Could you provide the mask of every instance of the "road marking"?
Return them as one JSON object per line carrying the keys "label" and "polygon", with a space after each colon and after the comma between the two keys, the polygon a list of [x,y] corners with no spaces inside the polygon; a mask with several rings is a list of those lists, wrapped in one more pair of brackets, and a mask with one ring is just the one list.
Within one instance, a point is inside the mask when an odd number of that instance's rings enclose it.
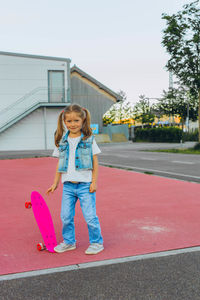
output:
{"label": "road marking", "polygon": [[150,160],[154,161],[158,159],[155,158],[151,158],[141,157],[138,159],[146,160]]}
{"label": "road marking", "polygon": [[190,165],[195,164],[197,164],[193,162],[189,162],[183,161],[185,162],[181,161],[172,161],[172,163],[176,163],[185,164],[192,164]]}
{"label": "road marking", "polygon": [[133,167],[124,165],[109,163],[111,164],[107,163],[104,163],[100,162],[99,161],[100,165],[105,166],[111,166],[113,167],[125,169],[125,168],[130,170],[130,169],[134,171],[139,170],[145,172],[155,172],[163,174],[176,175],[176,176],[187,177],[196,179],[200,179],[200,177],[198,176],[188,175],[177,173],[175,173],[163,171],[153,169],[149,169],[145,168]]}
{"label": "road marking", "polygon": [[116,158],[117,157],[127,158],[128,157],[127,154],[115,154]]}
{"label": "road marking", "polygon": [[69,266],[53,268],[45,269],[41,270],[31,271],[13,274],[3,275],[0,276],[0,281],[4,281],[9,280],[25,278],[36,276],[46,275],[56,273],[71,271],[76,270],[102,266],[123,263],[131,262],[136,261],[148,259],[164,257],[181,254],[183,254],[200,251],[200,246],[193,246],[195,247],[191,247],[180,249],[170,250],[145,254],[138,255],[126,257],[105,260],[79,264]]}

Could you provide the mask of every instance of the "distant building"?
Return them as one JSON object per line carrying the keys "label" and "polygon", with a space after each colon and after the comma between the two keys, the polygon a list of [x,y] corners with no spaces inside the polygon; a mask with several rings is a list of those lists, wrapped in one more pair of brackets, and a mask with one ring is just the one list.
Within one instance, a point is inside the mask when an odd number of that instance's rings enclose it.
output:
{"label": "distant building", "polygon": [[67,105],[73,103],[77,103],[89,109],[91,113],[92,123],[98,124],[100,131],[102,130],[102,115],[109,109],[112,104],[121,99],[121,97],[87,74],[75,66],[70,71],[70,64],[71,60],[67,58],[52,57],[5,52],[0,52],[0,151],[13,150],[53,149],[54,145],[54,133],[57,126],[57,118],[61,110]]}

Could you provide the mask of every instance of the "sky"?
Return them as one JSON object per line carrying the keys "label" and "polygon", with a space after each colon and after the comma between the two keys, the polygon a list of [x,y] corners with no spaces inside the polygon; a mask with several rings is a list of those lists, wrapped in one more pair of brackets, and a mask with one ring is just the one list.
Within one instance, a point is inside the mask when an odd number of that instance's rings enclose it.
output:
{"label": "sky", "polygon": [[182,9],[183,5],[192,1],[188,0],[103,0],[99,1],[95,0],[36,0],[32,1],[22,0],[0,0],[0,51],[70,58],[72,67],[75,64],[84,71],[115,92],[122,91],[126,93],[128,101],[136,103],[140,95],[144,95],[149,98],[157,98],[161,97],[163,90],[169,87],[169,75],[165,67],[169,57],[161,44],[162,38],[162,32],[166,25],[165,21],[161,19],[162,13],[172,14]]}

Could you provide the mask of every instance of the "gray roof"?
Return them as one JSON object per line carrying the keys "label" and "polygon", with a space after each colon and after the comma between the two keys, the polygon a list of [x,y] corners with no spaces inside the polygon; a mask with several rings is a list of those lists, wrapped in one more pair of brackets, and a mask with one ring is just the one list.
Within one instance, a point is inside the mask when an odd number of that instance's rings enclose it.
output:
{"label": "gray roof", "polygon": [[79,73],[82,77],[88,78],[87,79],[95,84],[101,89],[105,91],[117,99],[117,101],[121,101],[123,98],[119,94],[114,92],[110,89],[104,85],[88,74],[86,73],[75,65],[71,68],[71,73],[75,72]]}
{"label": "gray roof", "polygon": [[70,63],[71,61],[71,59],[67,58],[56,57],[46,56],[36,55],[28,54],[18,53],[8,52],[0,51],[0,55],[13,56],[29,58],[39,59],[48,60],[62,61]]}

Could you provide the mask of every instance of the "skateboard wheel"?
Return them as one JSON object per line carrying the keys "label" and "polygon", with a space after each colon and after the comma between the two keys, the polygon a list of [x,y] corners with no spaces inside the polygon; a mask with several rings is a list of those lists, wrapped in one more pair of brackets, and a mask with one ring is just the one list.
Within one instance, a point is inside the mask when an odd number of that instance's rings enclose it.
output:
{"label": "skateboard wheel", "polygon": [[38,243],[37,246],[37,250],[40,251],[45,250],[45,245],[42,243]]}
{"label": "skateboard wheel", "polygon": [[31,202],[27,202],[29,201],[25,202],[25,207],[27,208],[31,208],[32,206]]}

